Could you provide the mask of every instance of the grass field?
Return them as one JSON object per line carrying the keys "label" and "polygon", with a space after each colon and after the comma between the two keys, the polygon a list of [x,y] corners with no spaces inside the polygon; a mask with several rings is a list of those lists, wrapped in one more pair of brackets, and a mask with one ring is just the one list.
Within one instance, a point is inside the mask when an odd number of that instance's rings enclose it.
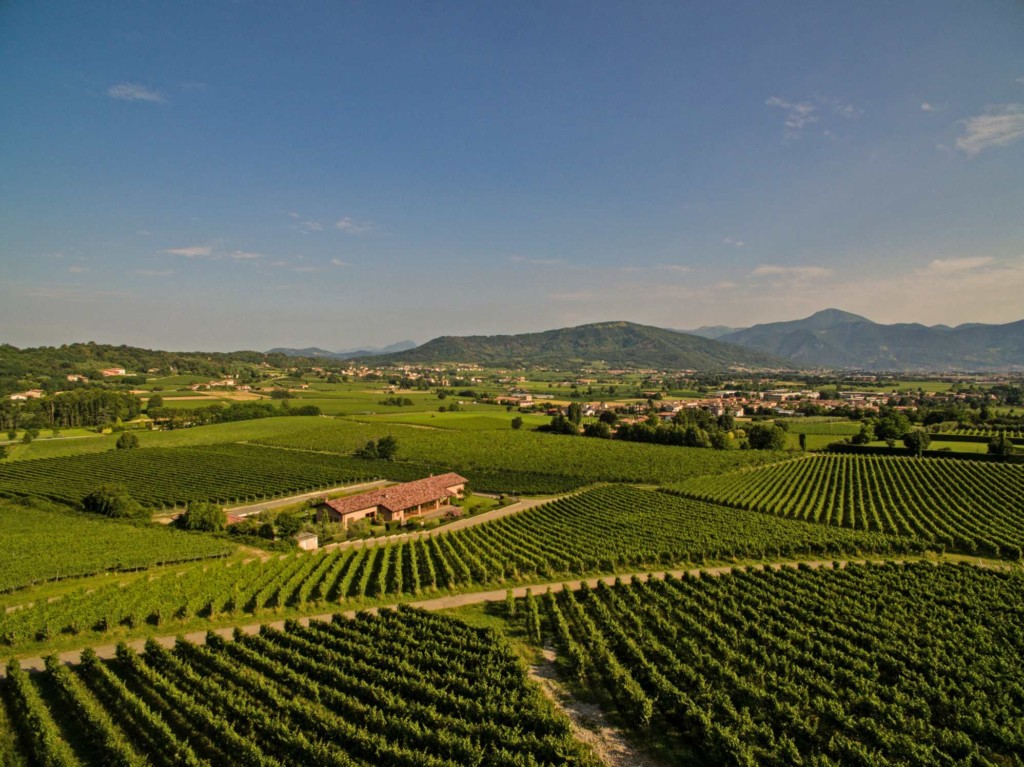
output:
{"label": "grass field", "polygon": [[[270,446],[347,455],[370,440],[389,434],[399,440],[398,456],[399,462],[410,462],[431,470],[449,469],[462,473],[472,480],[476,489],[506,492],[551,492],[597,482],[623,482],[646,483],[678,482],[687,477],[720,473],[734,468],[784,460],[787,454],[758,451],[725,451],[623,442],[522,431],[433,430],[398,424],[385,425],[321,419],[310,423],[307,429],[257,441]],[[545,485],[537,480],[544,476],[563,478],[557,484]],[[532,486],[515,485],[519,474]]]}

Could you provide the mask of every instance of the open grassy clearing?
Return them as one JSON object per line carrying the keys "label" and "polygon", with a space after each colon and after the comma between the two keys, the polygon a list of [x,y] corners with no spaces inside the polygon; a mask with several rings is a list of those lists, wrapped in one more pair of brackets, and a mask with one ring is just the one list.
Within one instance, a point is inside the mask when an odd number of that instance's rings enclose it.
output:
{"label": "open grassy clearing", "polygon": [[324,419],[311,422],[306,430],[260,440],[261,444],[290,449],[326,452],[347,455],[370,440],[389,434],[399,440],[398,462],[418,465],[427,471],[454,470],[470,478],[476,490],[530,493],[557,492],[597,482],[665,483],[705,474],[715,474],[735,468],[785,460],[788,455],[761,451],[719,451],[554,435],[528,431],[483,431],[429,430],[401,424],[386,425]]}

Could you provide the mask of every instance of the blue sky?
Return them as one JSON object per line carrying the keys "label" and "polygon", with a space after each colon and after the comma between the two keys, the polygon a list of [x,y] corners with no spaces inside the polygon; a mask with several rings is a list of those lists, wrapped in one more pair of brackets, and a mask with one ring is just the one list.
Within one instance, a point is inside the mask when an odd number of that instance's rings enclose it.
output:
{"label": "blue sky", "polygon": [[1024,8],[1020,2],[679,2],[653,3],[27,2],[0,3],[0,101],[4,115],[0,173],[0,340],[21,346],[89,340],[177,349],[222,349],[317,345],[331,349],[453,334],[524,332],[616,318],[681,329],[707,324],[744,325],[795,318],[832,305],[885,322],[1006,322],[1024,318]]}

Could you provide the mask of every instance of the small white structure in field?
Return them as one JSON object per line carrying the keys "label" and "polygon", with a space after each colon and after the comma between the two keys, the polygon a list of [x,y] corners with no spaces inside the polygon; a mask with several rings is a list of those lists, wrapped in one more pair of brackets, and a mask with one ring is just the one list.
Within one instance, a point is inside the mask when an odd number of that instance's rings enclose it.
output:
{"label": "small white structure in field", "polygon": [[316,534],[308,532],[303,532],[296,535],[296,540],[300,549],[308,551],[314,551],[318,549],[318,537]]}

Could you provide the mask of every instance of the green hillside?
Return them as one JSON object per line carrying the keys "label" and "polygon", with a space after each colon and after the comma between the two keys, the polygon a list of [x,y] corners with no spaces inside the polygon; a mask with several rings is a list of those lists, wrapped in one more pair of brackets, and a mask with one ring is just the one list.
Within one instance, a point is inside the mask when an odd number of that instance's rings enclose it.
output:
{"label": "green hillside", "polygon": [[737,346],[674,331],[622,321],[592,324],[528,334],[489,336],[442,336],[411,350],[372,358],[374,364],[407,363],[472,362],[483,365],[517,366],[532,365],[569,369],[585,364],[602,363],[611,367],[630,367],[671,369],[786,368],[792,364],[770,355]]}

